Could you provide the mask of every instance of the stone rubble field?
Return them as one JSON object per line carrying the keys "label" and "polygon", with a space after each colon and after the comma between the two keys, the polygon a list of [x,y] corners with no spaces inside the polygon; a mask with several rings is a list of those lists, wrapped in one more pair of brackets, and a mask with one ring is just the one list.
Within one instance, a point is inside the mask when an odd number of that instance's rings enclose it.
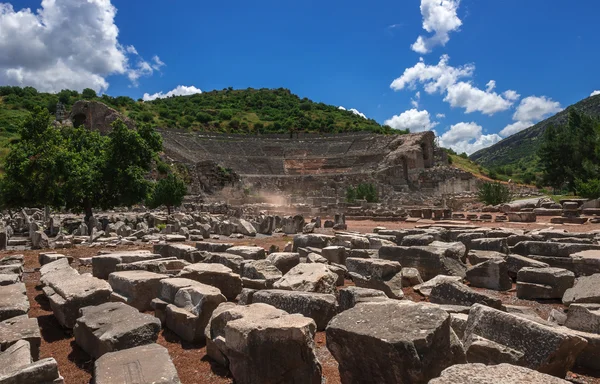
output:
{"label": "stone rubble field", "polygon": [[[176,214],[174,221],[152,214],[139,214],[135,221],[108,219],[89,229],[84,225],[73,226],[77,234],[48,236],[38,225],[38,213],[20,212],[9,219],[3,242],[10,250],[0,255],[0,383],[333,383],[600,383],[600,231],[578,232],[544,226],[518,227],[495,223],[479,226],[450,221],[407,223],[346,222],[341,214],[329,222],[316,217],[307,225],[301,216],[279,217],[266,215],[246,220],[228,216]],[[20,249],[9,241],[20,237],[37,250]]]}

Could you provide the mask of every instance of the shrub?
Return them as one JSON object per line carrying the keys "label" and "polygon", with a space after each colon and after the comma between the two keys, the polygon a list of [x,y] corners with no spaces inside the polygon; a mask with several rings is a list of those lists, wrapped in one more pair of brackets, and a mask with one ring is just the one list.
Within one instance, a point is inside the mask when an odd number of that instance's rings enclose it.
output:
{"label": "shrub", "polygon": [[505,185],[498,182],[487,182],[482,184],[479,188],[478,193],[478,200],[488,205],[496,205],[509,202],[513,198],[510,189]]}
{"label": "shrub", "polygon": [[591,179],[586,182],[579,179],[575,179],[575,184],[577,195],[584,198],[595,199],[600,198],[600,179]]}
{"label": "shrub", "polygon": [[371,203],[378,201],[378,196],[376,188],[373,184],[367,183],[360,183],[356,188],[348,187],[346,194],[346,200],[351,203],[358,199],[363,199]]}

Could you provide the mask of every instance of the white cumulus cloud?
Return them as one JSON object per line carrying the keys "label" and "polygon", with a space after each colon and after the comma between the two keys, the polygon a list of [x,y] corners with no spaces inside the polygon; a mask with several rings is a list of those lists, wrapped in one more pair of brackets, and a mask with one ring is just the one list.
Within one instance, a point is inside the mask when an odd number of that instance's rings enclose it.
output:
{"label": "white cumulus cloud", "polygon": [[600,95],[600,90],[596,90],[592,92],[590,96],[590,97],[593,96]]}
{"label": "white cumulus cloud", "polygon": [[449,33],[459,29],[462,23],[457,14],[460,0],[421,0],[421,4],[420,8],[423,19],[423,29],[428,32],[434,34],[431,36],[419,36],[416,41],[411,47],[413,51],[423,54],[429,53],[435,46],[444,46],[449,40]]}
{"label": "white cumulus cloud", "polygon": [[194,86],[186,86],[180,85],[172,90],[166,93],[160,92],[152,94],[145,93],[143,96],[143,101],[150,101],[155,100],[161,98],[166,98],[174,96],[185,96],[202,93],[202,91]]}
{"label": "white cumulus cloud", "polygon": [[412,132],[420,132],[430,130],[439,124],[438,122],[431,121],[431,117],[428,111],[424,110],[420,111],[416,109],[410,109],[385,121],[384,124],[396,129],[408,129]]}
{"label": "white cumulus cloud", "polygon": [[28,8],[17,10],[9,3],[0,3],[0,84],[32,86],[41,91],[55,92],[66,88],[78,90],[91,88],[99,92],[105,91],[110,86],[106,79],[109,75],[125,75],[136,85],[139,78],[150,75],[164,64],[159,59],[152,64],[148,63],[140,56],[133,45],[122,45],[118,39],[119,30],[114,20],[117,11],[110,0],[42,0],[40,8],[34,12]]}
{"label": "white cumulus cloud", "polygon": [[437,113],[439,114],[436,114],[436,118],[441,119],[441,118],[445,118],[446,117],[445,114],[441,113]]}
{"label": "white cumulus cloud", "polygon": [[507,125],[504,129],[499,132],[504,137],[512,135],[521,131],[554,114],[559,112],[563,109],[559,103],[545,96],[530,96],[522,99],[513,116],[514,123]]}
{"label": "white cumulus cloud", "polygon": [[425,91],[430,94],[437,93],[446,94],[444,100],[454,107],[464,108],[466,113],[477,111],[489,115],[509,109],[520,96],[514,90],[508,90],[501,94],[494,92],[496,83],[493,79],[486,84],[486,91],[476,87],[469,82],[459,80],[472,77],[476,67],[472,64],[455,67],[449,65],[449,55],[442,55],[437,65],[427,65],[422,58],[413,67],[407,68],[401,76],[393,81],[390,87],[394,90],[415,89],[418,84],[422,84]]}
{"label": "white cumulus cloud", "polygon": [[365,119],[367,119],[366,115],[362,113],[356,109],[346,109],[345,107],[341,106],[339,106],[338,109],[351,112]]}
{"label": "white cumulus cloud", "polygon": [[460,122],[450,127],[450,129],[440,136],[439,140],[441,147],[451,148],[458,153],[464,153],[471,154],[479,150],[494,144],[502,139],[499,135],[493,134],[483,135],[483,127],[473,122]]}

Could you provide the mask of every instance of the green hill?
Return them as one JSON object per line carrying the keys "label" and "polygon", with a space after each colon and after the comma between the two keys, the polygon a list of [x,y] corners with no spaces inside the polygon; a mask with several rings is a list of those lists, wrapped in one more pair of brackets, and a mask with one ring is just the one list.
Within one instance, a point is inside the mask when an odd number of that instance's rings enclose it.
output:
{"label": "green hill", "polygon": [[553,116],[505,139],[489,147],[476,152],[471,155],[470,159],[487,168],[492,169],[510,168],[519,173],[536,172],[537,160],[537,153],[542,137],[548,126],[552,125],[559,126],[566,123],[569,108],[575,108],[582,113],[596,118],[600,117],[600,95],[589,97],[573,105]]}
{"label": "green hill", "polygon": [[301,98],[286,89],[252,89],[238,90],[228,89],[187,96],[178,96],[146,102],[125,97],[97,96],[93,90],[86,89],[81,94],[75,91],[63,90],[57,94],[41,93],[30,87],[6,87],[0,87],[0,148],[4,147],[3,142],[15,136],[18,127],[24,116],[36,106],[47,108],[54,114],[57,102],[62,102],[68,111],[75,101],[83,99],[100,101],[116,109],[138,123],[147,123],[159,128],[173,128],[199,131],[249,134],[264,133],[284,133],[300,131],[306,132],[329,133],[360,131],[383,133],[406,133],[378,124],[374,119],[366,119],[350,111],[341,110],[338,107],[314,102],[306,98]]}

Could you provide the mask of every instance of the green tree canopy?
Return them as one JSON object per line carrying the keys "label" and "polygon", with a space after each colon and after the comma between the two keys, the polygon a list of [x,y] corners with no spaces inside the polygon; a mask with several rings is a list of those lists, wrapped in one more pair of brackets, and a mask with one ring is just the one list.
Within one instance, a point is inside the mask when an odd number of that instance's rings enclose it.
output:
{"label": "green tree canopy", "polygon": [[156,208],[163,205],[167,207],[168,213],[170,216],[172,207],[180,206],[187,191],[186,183],[177,175],[171,172],[167,177],[156,182],[152,195],[148,202],[149,208]]}
{"label": "green tree canopy", "polygon": [[163,147],[160,136],[150,128],[143,126],[138,130],[129,130],[121,120],[114,121],[112,133],[103,137],[96,131],[90,131],[82,127],[58,128],[51,125],[48,113],[39,108],[28,118],[20,131],[21,139],[10,145],[10,152],[5,162],[5,175],[0,181],[0,191],[2,195],[2,205],[7,208],[47,205],[56,208],[65,208],[78,212],[85,211],[87,221],[92,215],[93,208],[107,209],[117,206],[130,206],[145,200],[151,191],[152,184],[146,177],[150,171],[157,152]]}

